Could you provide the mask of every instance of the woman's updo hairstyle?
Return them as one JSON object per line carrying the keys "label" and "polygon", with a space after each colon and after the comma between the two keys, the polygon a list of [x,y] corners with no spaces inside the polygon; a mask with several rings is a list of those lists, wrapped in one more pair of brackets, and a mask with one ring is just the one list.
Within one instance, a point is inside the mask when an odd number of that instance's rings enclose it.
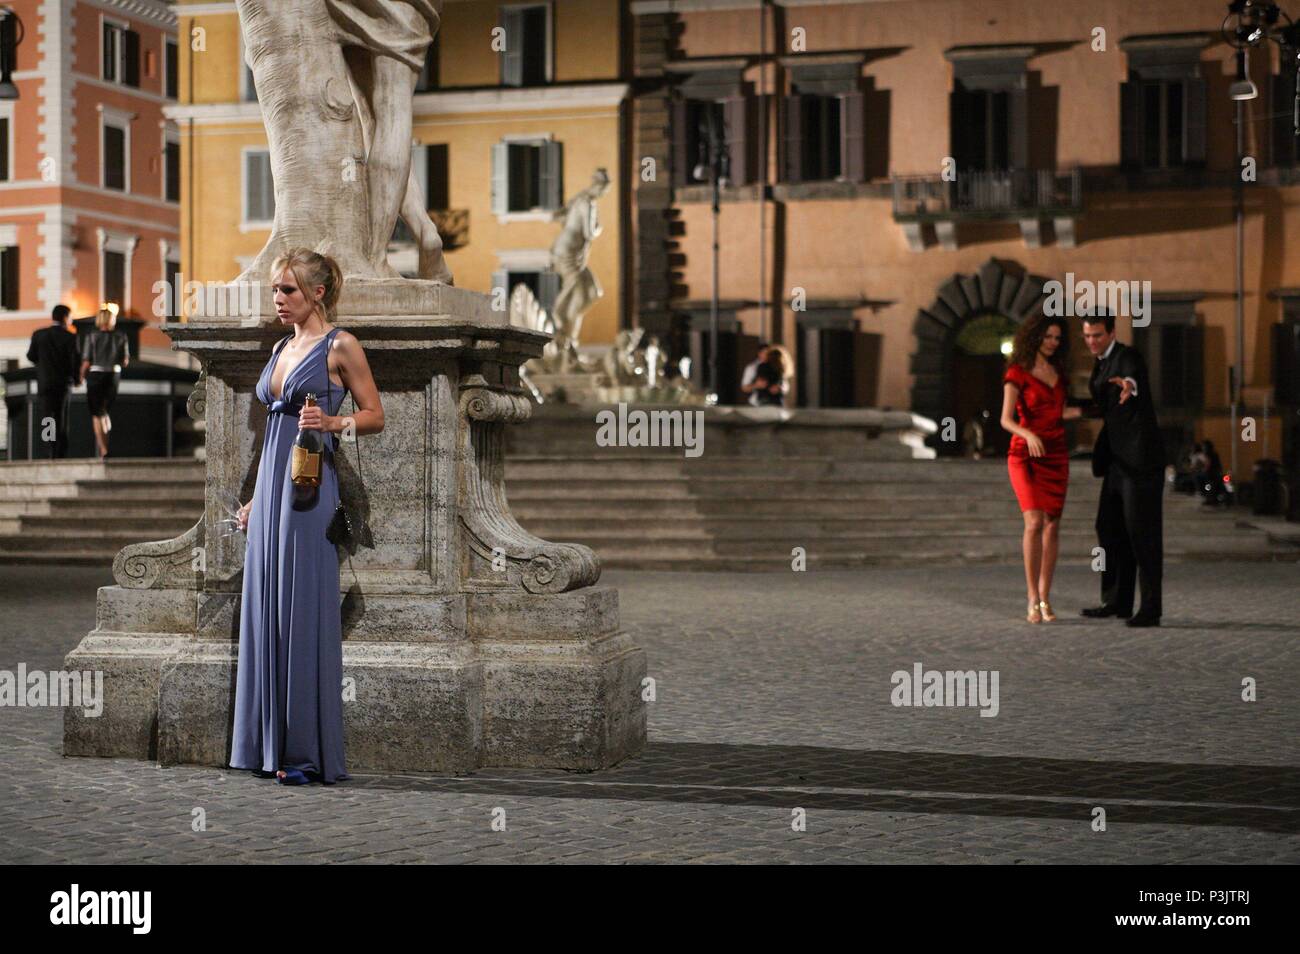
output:
{"label": "woman's updo hairstyle", "polygon": [[275,259],[272,265],[272,278],[274,282],[286,267],[291,271],[304,295],[310,299],[314,297],[314,287],[324,286],[324,294],[317,307],[323,319],[331,323],[335,320],[336,308],[343,285],[343,278],[340,267],[331,257],[304,247],[298,247],[287,250]]}

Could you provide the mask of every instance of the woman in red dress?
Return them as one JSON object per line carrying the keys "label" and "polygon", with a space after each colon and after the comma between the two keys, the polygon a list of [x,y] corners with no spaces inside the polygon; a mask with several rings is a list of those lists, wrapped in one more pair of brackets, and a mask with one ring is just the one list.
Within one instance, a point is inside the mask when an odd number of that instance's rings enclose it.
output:
{"label": "woman in red dress", "polygon": [[1023,323],[1016,336],[1010,363],[1004,377],[1004,398],[1000,424],[1013,435],[1008,452],[1008,471],[1024,519],[1023,554],[1028,595],[1028,623],[1056,620],[1049,599],[1059,545],[1058,530],[1068,484],[1069,463],[1063,421],[1081,416],[1079,408],[1066,408],[1069,338],[1064,318],[1040,316]]}

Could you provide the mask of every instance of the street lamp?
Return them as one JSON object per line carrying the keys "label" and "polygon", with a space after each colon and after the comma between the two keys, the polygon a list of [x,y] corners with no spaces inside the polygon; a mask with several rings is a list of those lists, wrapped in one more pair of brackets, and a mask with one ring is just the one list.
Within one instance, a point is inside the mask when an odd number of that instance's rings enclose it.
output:
{"label": "street lamp", "polygon": [[699,180],[708,177],[711,184],[712,196],[712,288],[710,314],[709,390],[715,403],[719,400],[718,391],[719,289],[719,232],[721,188],[729,179],[729,156],[716,104],[711,103],[702,111],[705,117],[699,128],[699,160],[694,169],[694,179]]}
{"label": "street lamp", "polygon": [[1297,71],[1296,95],[1293,107],[1293,134],[1300,138],[1300,27],[1275,3],[1256,0],[1231,0],[1221,28],[1222,39],[1236,50],[1236,78],[1229,88],[1229,95],[1235,106],[1237,168],[1234,174],[1234,195],[1236,238],[1235,364],[1231,384],[1231,413],[1232,421],[1231,468],[1234,487],[1240,486],[1242,478],[1239,468],[1239,416],[1243,409],[1243,392],[1245,380],[1244,246],[1244,178],[1242,170],[1244,155],[1244,103],[1258,97],[1258,91],[1248,75],[1248,50],[1268,40],[1278,43],[1285,67],[1285,56],[1290,52]]}
{"label": "street lamp", "polygon": [[12,80],[12,73],[14,69],[17,47],[23,40],[25,32],[22,22],[15,11],[8,7],[0,7],[0,101],[19,99],[19,92]]}

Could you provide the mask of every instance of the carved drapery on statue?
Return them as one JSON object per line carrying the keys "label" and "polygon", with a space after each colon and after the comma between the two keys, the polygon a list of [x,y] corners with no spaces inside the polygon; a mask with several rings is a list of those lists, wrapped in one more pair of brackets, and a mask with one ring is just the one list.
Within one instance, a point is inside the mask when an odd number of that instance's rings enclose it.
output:
{"label": "carved drapery on statue", "polygon": [[346,277],[397,278],[401,275],[386,262],[386,248],[399,214],[415,237],[419,248],[419,278],[452,282],[442,252],[442,245],[411,164],[413,82],[439,24],[442,0],[276,0],[236,0],[247,62],[253,74],[266,126],[274,184],[275,206],[271,237],[238,281],[266,281],[273,258],[289,247],[306,246],[335,257]]}
{"label": "carved drapery on statue", "polygon": [[417,72],[422,69],[426,51],[439,27],[442,3],[425,0],[324,0],[335,25],[339,41],[342,45],[363,47],[378,55],[390,56],[400,60]]}

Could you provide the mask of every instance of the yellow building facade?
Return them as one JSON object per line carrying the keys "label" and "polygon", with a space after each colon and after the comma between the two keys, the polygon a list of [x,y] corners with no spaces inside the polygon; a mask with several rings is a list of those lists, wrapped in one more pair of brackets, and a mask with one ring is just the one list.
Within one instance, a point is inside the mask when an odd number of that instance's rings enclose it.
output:
{"label": "yellow building facade", "polygon": [[[605,168],[612,181],[608,193],[597,203],[602,234],[594,242],[588,263],[605,293],[584,318],[582,341],[591,344],[610,343],[627,320],[624,276],[626,105],[629,87],[621,78],[623,4],[597,0],[555,0],[539,3],[498,3],[485,0],[446,0],[441,27],[414,98],[413,163],[448,248],[447,259],[457,286],[489,293],[496,283],[528,284],[547,305],[556,288],[549,269],[549,250],[560,230],[553,213]],[[181,246],[184,281],[227,281],[234,278],[267,242],[273,210],[267,143],[261,110],[244,60],[235,3],[177,3],[181,51],[179,104],[168,111],[180,129],[182,165]],[[417,253],[399,234],[390,246],[390,264],[413,276]]]}

